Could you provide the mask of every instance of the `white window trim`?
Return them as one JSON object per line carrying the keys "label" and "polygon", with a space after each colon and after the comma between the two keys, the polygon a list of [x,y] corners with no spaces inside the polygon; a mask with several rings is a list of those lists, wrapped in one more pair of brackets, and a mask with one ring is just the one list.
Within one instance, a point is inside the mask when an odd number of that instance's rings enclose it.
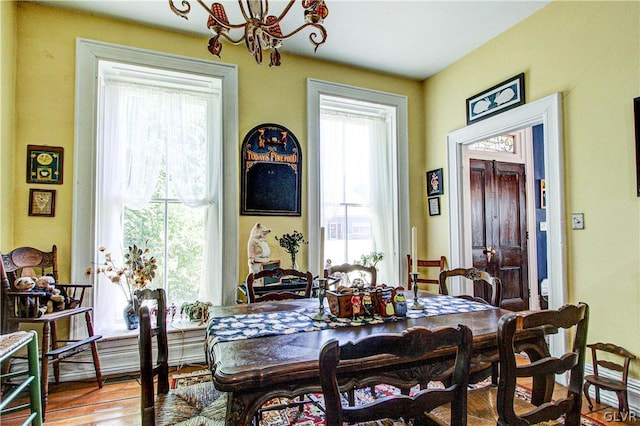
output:
{"label": "white window trim", "polygon": [[223,104],[223,154],[222,177],[220,181],[223,206],[221,214],[223,232],[220,240],[223,290],[222,304],[235,304],[238,263],[238,164],[239,156],[237,147],[238,133],[238,91],[237,66],[117,45],[79,38],[76,43],[76,73],[74,163],[74,194],[72,244],[71,277],[74,282],[87,282],[86,269],[92,262],[96,247],[95,224],[95,181],[96,171],[94,162],[96,145],[97,76],[99,60],[104,59],[201,74],[222,79]]}
{"label": "white window trim", "polygon": [[[317,160],[320,156],[320,96],[325,95],[348,98],[356,100],[390,106],[395,108],[397,112],[397,149],[396,153],[398,196],[396,208],[398,221],[398,246],[399,252],[387,257],[388,260],[394,259],[400,272],[399,283],[407,282],[406,261],[402,253],[409,253],[409,220],[408,155],[408,101],[406,96],[313,79],[307,79],[307,144],[308,220],[308,232],[310,241],[318,241],[320,226],[320,168]],[[312,244],[309,248],[309,254],[308,265],[319,265],[319,244]]]}

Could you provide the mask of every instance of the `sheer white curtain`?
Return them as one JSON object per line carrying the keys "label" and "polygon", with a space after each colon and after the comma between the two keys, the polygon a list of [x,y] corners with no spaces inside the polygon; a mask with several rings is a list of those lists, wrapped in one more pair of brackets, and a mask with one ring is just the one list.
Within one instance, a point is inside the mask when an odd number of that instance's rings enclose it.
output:
{"label": "sheer white curtain", "polygon": [[[345,204],[353,205],[352,211],[364,211],[371,218],[372,236],[368,247],[359,246],[360,241],[352,241],[351,244],[358,247],[359,253],[354,255],[352,249],[344,261],[351,262],[359,258],[359,254],[367,254],[373,250],[383,252],[386,260],[378,264],[378,281],[390,283],[398,274],[395,258],[394,216],[393,203],[394,192],[393,165],[393,147],[389,135],[388,125],[384,116],[339,111],[328,109],[321,109],[320,142],[321,162],[321,224],[326,227],[330,218],[344,216]],[[345,229],[345,239],[349,229]],[[331,246],[326,243],[325,250]]]}
{"label": "sheer white curtain", "polygon": [[[205,263],[201,280],[200,299],[221,304],[221,283],[203,277],[213,277],[219,255],[214,247],[220,233],[217,203],[219,184],[219,141],[210,141],[211,134],[220,135],[201,125],[203,113],[207,118],[207,109],[215,104],[210,93],[193,93],[162,87],[141,85],[107,79],[102,86],[102,133],[99,137],[97,185],[97,242],[109,249],[119,265],[123,243],[123,208],[141,209],[146,207],[156,187],[164,153],[166,157],[169,180],[180,201],[190,207],[207,207],[207,217],[203,238],[207,241],[204,255]],[[99,276],[95,299],[95,322],[98,332],[105,334],[115,328],[125,301],[118,287]]]}

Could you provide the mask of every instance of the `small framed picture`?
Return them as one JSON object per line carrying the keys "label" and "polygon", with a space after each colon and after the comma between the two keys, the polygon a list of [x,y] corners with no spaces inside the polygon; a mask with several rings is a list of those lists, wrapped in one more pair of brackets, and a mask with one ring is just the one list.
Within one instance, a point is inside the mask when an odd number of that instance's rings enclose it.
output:
{"label": "small framed picture", "polygon": [[55,190],[35,189],[30,189],[29,198],[29,216],[44,216],[51,217],[55,216],[55,198],[56,192]]}
{"label": "small framed picture", "polygon": [[440,215],[440,197],[431,197],[433,198],[428,198],[429,214],[431,216],[435,216]]}
{"label": "small framed picture", "polygon": [[516,107],[525,103],[524,73],[521,73],[467,99],[466,102],[467,124],[471,124],[475,122]]}
{"label": "small framed picture", "polygon": [[443,186],[443,168],[438,169],[429,171],[426,174],[427,194],[428,196],[441,195],[444,193]]}
{"label": "small framed picture", "polygon": [[54,184],[63,184],[63,170],[64,150],[62,147],[58,147],[35,145],[27,145],[27,168],[26,179],[27,183]]}
{"label": "small framed picture", "polygon": [[546,180],[541,178],[540,183],[540,208],[542,209],[546,209],[547,205],[546,186]]}

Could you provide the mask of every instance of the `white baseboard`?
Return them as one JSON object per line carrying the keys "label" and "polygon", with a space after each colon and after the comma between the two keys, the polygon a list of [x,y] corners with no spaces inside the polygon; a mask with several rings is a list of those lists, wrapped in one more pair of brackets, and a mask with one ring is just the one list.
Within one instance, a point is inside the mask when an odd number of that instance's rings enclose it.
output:
{"label": "white baseboard", "polygon": [[[628,393],[629,411],[635,414],[636,417],[640,416],[640,380],[632,378],[628,378]],[[600,394],[601,403],[608,405],[617,409],[618,407],[618,400],[615,392],[603,391],[601,389]],[[615,375],[606,371],[603,369],[599,368],[599,374],[606,377],[614,378],[619,380],[619,375]],[[585,376],[588,375],[593,374],[593,368],[592,364],[585,364]],[[588,391],[595,405],[595,388],[592,385]]]}

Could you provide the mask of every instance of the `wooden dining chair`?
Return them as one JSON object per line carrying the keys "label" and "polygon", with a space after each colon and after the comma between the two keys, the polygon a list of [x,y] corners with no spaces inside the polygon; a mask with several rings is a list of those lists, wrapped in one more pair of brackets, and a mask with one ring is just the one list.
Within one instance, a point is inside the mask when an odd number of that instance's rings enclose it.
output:
{"label": "wooden dining chair", "polygon": [[[442,256],[438,259],[429,260],[423,259],[418,259],[416,260],[418,272],[424,273],[428,268],[437,268],[438,274],[446,268],[446,257]],[[412,259],[410,253],[407,256],[407,269],[408,273],[407,282],[407,286],[408,290],[412,290],[413,282],[411,274],[412,270]],[[436,278],[430,278],[418,275],[417,280],[417,284],[426,284],[439,285],[438,275],[435,275]]]}
{"label": "wooden dining chair", "polygon": [[[439,273],[439,292],[445,295],[449,294],[447,283],[448,277],[459,276],[474,281],[474,283],[480,283],[484,297],[480,297],[467,295],[459,295],[456,297],[494,306],[499,308],[502,298],[502,284],[501,280],[495,277],[491,277],[487,272],[478,270],[477,268],[457,268],[452,270],[444,270]],[[470,383],[478,383],[490,376],[493,385],[497,385],[499,368],[497,351],[493,356],[487,356],[481,360],[472,362]]]}
{"label": "wooden dining chair", "polygon": [[[45,417],[48,398],[49,364],[53,366],[55,383],[60,382],[60,363],[93,363],[98,387],[102,388],[103,380],[97,346],[97,342],[103,336],[94,334],[91,306],[83,306],[85,292],[92,288],[92,284],[74,284],[60,283],[58,277],[57,248],[55,244],[48,253],[32,247],[21,247],[0,255],[0,277],[2,292],[2,334],[12,333],[18,330],[21,325],[41,327],[41,391],[43,420]],[[37,278],[49,274],[55,281],[55,288],[65,295],[60,310],[46,310],[47,300],[51,294],[41,290],[19,291],[14,286],[17,279],[25,277]],[[59,333],[58,323],[62,323],[60,328],[64,328],[71,318],[78,316],[83,319],[86,325],[86,337],[71,339]],[[92,350],[92,361],[84,361],[74,356],[88,349]],[[8,367],[3,366],[3,371]]]}
{"label": "wooden dining chair", "polygon": [[[325,424],[329,426],[341,425],[345,422],[352,423],[377,420],[389,418],[418,419],[426,421],[427,413],[444,404],[450,404],[449,424],[458,425],[466,425],[467,384],[472,345],[472,333],[468,327],[461,325],[456,328],[449,327],[430,330],[424,327],[413,327],[400,334],[386,334],[372,335],[355,342],[347,342],[341,345],[336,339],[329,340],[322,347],[319,359],[320,379],[325,402]],[[413,395],[396,394],[380,398],[370,403],[360,406],[346,406],[342,404],[339,383],[349,379],[348,366],[362,365],[353,362],[365,362],[368,358],[386,354],[396,356],[398,360],[390,361],[390,368],[400,368],[413,366],[422,361],[428,354],[441,349],[457,347],[457,353],[453,369],[453,378],[450,386],[444,389],[427,388],[419,391]],[[430,418],[430,424],[439,424],[438,418]],[[361,374],[360,368],[354,368],[352,372]],[[359,381],[367,379],[358,377]]]}
{"label": "wooden dining chair", "polygon": [[[517,312],[506,314],[499,320],[497,335],[500,360],[500,374],[498,387],[486,387],[468,391],[468,424],[527,425],[548,422],[544,425],[561,424],[569,426],[580,426],[584,369],[589,311],[588,305],[581,303],[574,305],[566,305],[557,310]],[[536,345],[519,346],[518,337],[533,332],[556,333],[560,330],[566,330],[568,335],[572,336],[572,343],[568,352],[559,357],[551,357],[543,335]],[[530,401],[522,400],[516,393],[516,380],[525,377],[533,377],[533,387]],[[555,395],[557,399],[552,401],[553,389],[558,375],[563,375],[568,372],[568,384],[566,394],[561,396]],[[518,364],[516,360],[520,351],[526,352],[530,362]]]}
{"label": "wooden dining chair", "polygon": [[[600,342],[586,345],[591,351],[592,356],[593,374],[585,376],[585,382],[583,387],[583,391],[588,403],[589,410],[593,410],[593,404],[589,394],[589,387],[594,385],[596,402],[600,404],[600,390],[615,392],[618,400],[618,413],[620,416],[622,412],[629,412],[628,395],[628,374],[631,361],[635,359],[635,355],[622,347],[611,343],[603,343]],[[599,368],[603,368],[613,374],[604,376]],[[607,355],[606,359],[599,358],[598,355]]]}
{"label": "wooden dining chair", "polygon": [[[246,281],[248,303],[276,300],[296,299],[309,298],[311,295],[313,284],[313,275],[308,271],[305,272],[292,269],[273,268],[275,269],[263,270],[253,274],[249,274]],[[280,284],[270,284],[260,288],[264,290],[268,288],[269,291],[260,295],[256,295],[256,287],[253,286],[257,280],[261,280],[266,277],[278,280]],[[292,288],[299,288],[297,283],[301,281],[306,283],[303,290],[299,291],[293,291]],[[292,283],[289,287],[287,282]]]}
{"label": "wooden dining chair", "polygon": [[[209,424],[214,421],[222,423],[225,419],[227,399],[226,394],[220,392],[215,389],[211,381],[195,384],[178,389],[170,390],[169,381],[169,364],[168,341],[166,323],[166,292],[162,289],[143,289],[136,291],[137,303],[141,305],[138,310],[139,318],[139,342],[141,397],[141,414],[143,426],[171,425],[185,421],[190,421],[194,424]],[[156,311],[155,320],[152,320],[151,310]],[[156,349],[156,357],[154,361],[154,345]]]}
{"label": "wooden dining chair", "polygon": [[367,266],[355,263],[345,263],[340,265],[333,265],[328,269],[324,269],[324,278],[328,279],[335,278],[336,284],[341,281],[337,278],[346,277],[346,280],[341,284],[350,287],[355,279],[362,279],[364,284],[368,286],[375,286],[377,282],[377,269],[373,266]]}
{"label": "wooden dining chair", "polygon": [[482,296],[459,295],[459,297],[483,303],[486,303],[499,308],[502,300],[502,284],[500,279],[496,277],[492,277],[488,272],[473,268],[458,268],[450,270],[443,270],[439,275],[439,293],[445,295],[450,295],[447,283],[447,279],[451,277],[458,276],[470,280],[474,282],[474,293]]}

